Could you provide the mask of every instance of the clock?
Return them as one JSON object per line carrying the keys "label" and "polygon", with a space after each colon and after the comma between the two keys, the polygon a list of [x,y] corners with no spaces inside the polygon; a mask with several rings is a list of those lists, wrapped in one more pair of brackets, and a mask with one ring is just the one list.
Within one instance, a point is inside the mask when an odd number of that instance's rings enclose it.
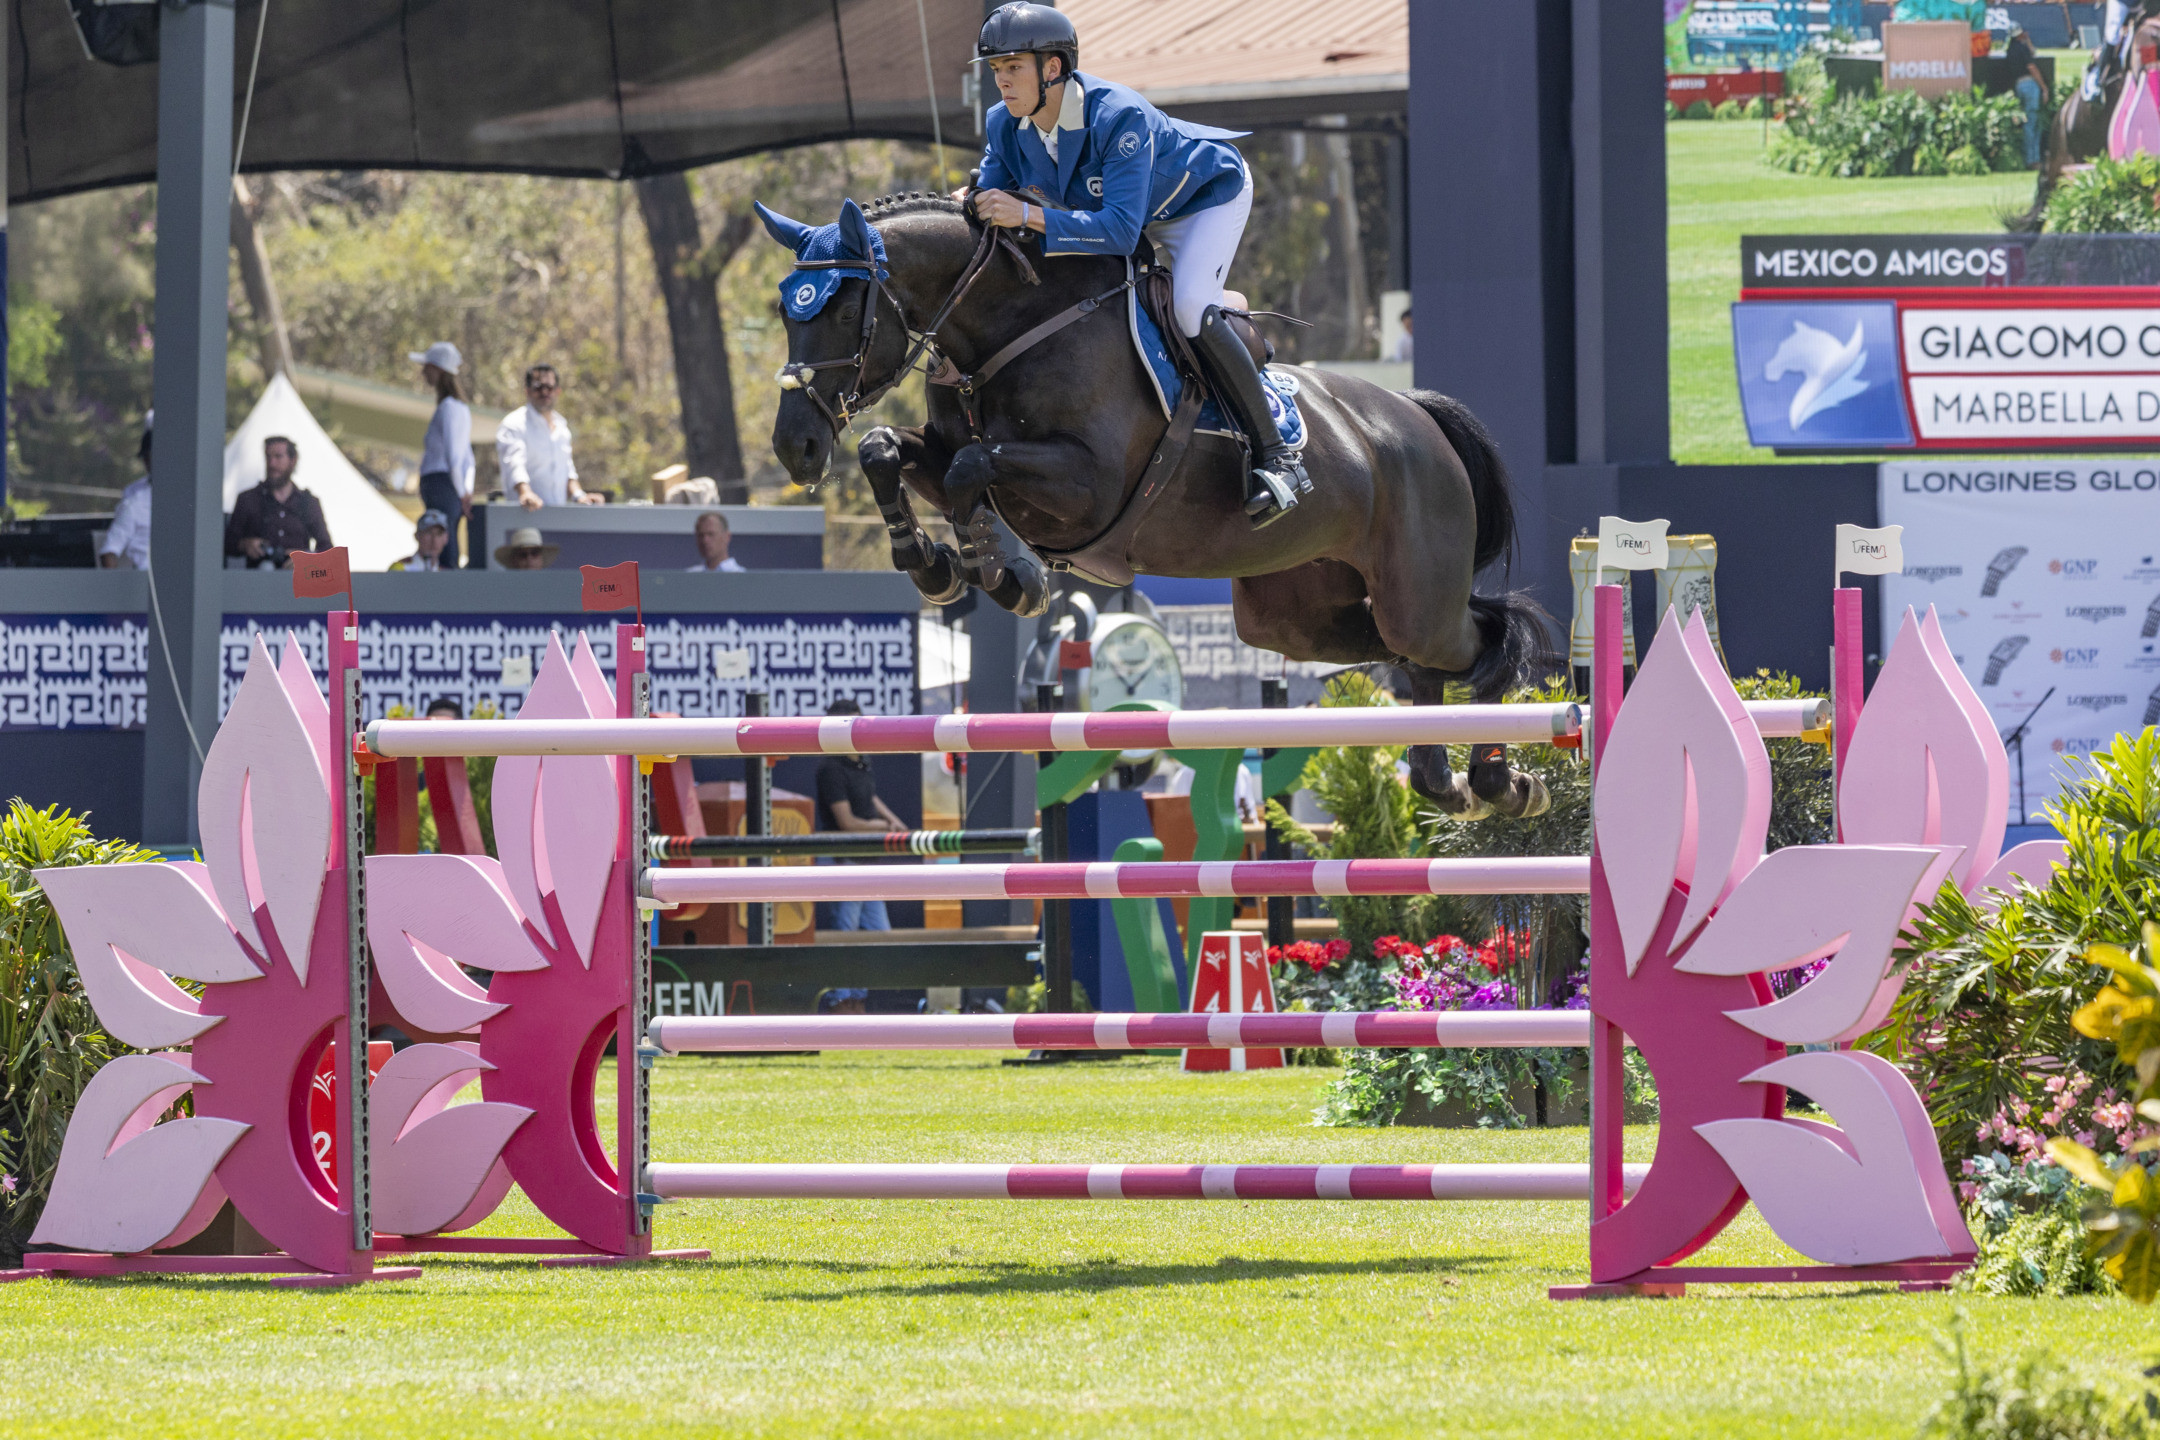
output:
{"label": "clock", "polygon": [[1184,699],[1184,683],[1174,646],[1163,628],[1153,618],[1139,613],[1117,612],[1102,616],[1092,628],[1089,639],[1092,663],[1086,677],[1081,698],[1086,709],[1099,712],[1129,701],[1156,701],[1181,709]]}

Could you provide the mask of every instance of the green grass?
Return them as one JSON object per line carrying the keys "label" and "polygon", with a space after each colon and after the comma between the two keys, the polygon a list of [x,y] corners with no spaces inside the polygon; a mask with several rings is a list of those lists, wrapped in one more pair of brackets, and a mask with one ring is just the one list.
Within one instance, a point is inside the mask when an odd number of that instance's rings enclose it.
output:
{"label": "green grass", "polygon": [[1844,180],[1791,174],[1762,163],[1764,127],[1760,123],[1682,121],[1667,124],[1668,238],[1672,450],[1676,462],[1700,464],[1775,462],[1777,456],[1749,445],[1740,407],[1733,358],[1729,305],[1740,297],[1739,238],[1744,233],[2000,233],[2004,215],[2022,212],[2032,195],[2033,178],[2028,172],[1982,176]]}
{"label": "green grass", "polygon": [[[189,1436],[890,1435],[1460,1436],[1905,1436],[1945,1383],[1930,1337],[1961,1303],[1984,1355],[2047,1344],[2084,1367],[2123,1373],[2152,1335],[2152,1316],[2117,1300],[1956,1300],[1859,1288],[1699,1290],[1683,1300],[1552,1304],[1544,1288],[1584,1278],[1583,1207],[1569,1204],[687,1202],[661,1211],[660,1244],[711,1246],[713,1261],[605,1271],[549,1271],[517,1260],[429,1260],[419,1282],[297,1293],[242,1279],[27,1282],[0,1288],[8,1383],[0,1392],[0,1434]],[[1306,1123],[1322,1071],[1182,1077],[1166,1059],[1015,1071],[984,1057],[830,1056],[810,1059],[672,1059],[656,1071],[656,1154],[676,1159],[1389,1162],[1583,1159],[1586,1132],[1319,1131]],[[1750,1214],[1703,1258],[1769,1263],[1789,1257]],[[537,1233],[529,1213],[490,1222],[505,1233]]]}

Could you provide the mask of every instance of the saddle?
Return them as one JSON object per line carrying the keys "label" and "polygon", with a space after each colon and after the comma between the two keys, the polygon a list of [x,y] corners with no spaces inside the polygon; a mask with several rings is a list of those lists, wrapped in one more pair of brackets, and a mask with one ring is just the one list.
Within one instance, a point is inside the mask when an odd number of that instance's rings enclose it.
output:
{"label": "saddle", "polygon": [[[1187,337],[1179,329],[1175,320],[1171,272],[1156,265],[1153,245],[1143,233],[1131,258],[1140,280],[1137,294],[1143,307],[1164,338],[1181,378],[1188,383],[1205,383]],[[1272,341],[1256,329],[1250,311],[1223,306],[1222,311],[1231,328],[1254,359],[1256,367],[1263,369],[1274,359],[1275,351]]]}

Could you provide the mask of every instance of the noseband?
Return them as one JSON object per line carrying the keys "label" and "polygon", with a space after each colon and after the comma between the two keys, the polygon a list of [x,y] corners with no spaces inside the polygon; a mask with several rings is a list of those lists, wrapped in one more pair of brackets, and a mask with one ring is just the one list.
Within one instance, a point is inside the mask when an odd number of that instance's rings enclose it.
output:
{"label": "noseband", "polygon": [[[1027,284],[1040,284],[1039,276],[1021,248],[1000,228],[986,225],[972,258],[926,327],[918,332],[907,324],[906,309],[885,278],[878,276],[874,265],[853,259],[798,262],[796,269],[870,269],[877,291],[865,306],[855,354],[842,358],[812,362],[790,361],[774,377],[782,389],[803,389],[828,423],[835,439],[852,425],[853,417],[876,404],[917,366],[936,341],[940,328],[969,292],[1001,247],[1013,256]],[[879,295],[891,303],[912,343],[904,360],[891,375],[871,386],[867,368],[878,330]],[[813,384],[817,371],[851,368],[855,369],[852,386],[829,402]]]}

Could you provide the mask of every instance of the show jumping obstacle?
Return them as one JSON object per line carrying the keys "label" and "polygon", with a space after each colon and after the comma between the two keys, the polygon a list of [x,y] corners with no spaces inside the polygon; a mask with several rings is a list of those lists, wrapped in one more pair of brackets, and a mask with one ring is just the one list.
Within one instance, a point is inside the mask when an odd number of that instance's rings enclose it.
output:
{"label": "show jumping obstacle", "polygon": [[[1771,798],[1765,736],[1828,738],[1828,702],[1742,703],[1699,620],[1667,616],[1622,704],[1620,588],[1596,588],[1593,705],[705,721],[648,719],[642,626],[618,625],[612,688],[585,641],[550,651],[516,721],[374,722],[355,744],[357,616],[331,614],[334,719],[290,638],[277,665],[260,639],[202,776],[203,862],[41,871],[100,1017],[118,1038],[165,1054],[121,1057],[100,1071],[79,1102],[45,1214],[23,1276],[167,1269],[286,1270],[313,1284],[381,1277],[372,1257],[387,1251],[563,1252],[582,1261],[652,1258],[650,1213],[663,1200],[713,1197],[1415,1199],[1590,1199],[1590,1282],[1554,1296],[1676,1292],[1689,1283],[1877,1280],[1939,1287],[1973,1254],[1918,1095],[1894,1066],[1844,1045],[1879,1024],[1898,988],[1890,958],[1901,924],[1947,880],[1980,902],[2060,855],[2032,845],[2002,855],[2008,762],[1932,616],[1908,616],[1863,710],[1857,592],[1839,590],[1834,609],[1838,843],[1763,852]],[[1471,893],[1589,893],[1589,1012],[650,1018],[646,910],[681,902],[876,897]],[[645,1066],[676,1050],[1582,1046],[1592,1077],[1590,1163],[1576,1166],[846,1165],[652,1163]],[[1587,741],[1593,770],[1593,854],[1478,860],[684,870],[653,865],[642,756]],[[376,855],[356,869],[359,767],[381,756],[499,754],[492,802],[500,855]],[[1749,1201],[1813,1265],[1752,1268],[1681,1266]],[[354,1173],[334,1177],[310,1154],[294,1100],[333,1041],[342,1103],[335,1143]],[[1661,1091],[1657,1151],[1649,1167],[1622,1164],[1623,1046],[1646,1059]],[[157,1255],[199,1229],[227,1195],[284,1251],[270,1258]],[[463,1239],[516,1182],[567,1239]],[[384,1064],[371,1092],[351,1074],[371,1015],[422,1039]],[[618,1065],[615,1163],[600,1142],[592,1082],[611,1040]],[[1827,956],[1828,966],[1783,999],[1764,976]],[[1838,1123],[1784,1119],[1785,1088],[1804,1090]],[[201,1082],[193,1117],[154,1123],[176,1095]],[[1643,563],[1617,544],[1599,563],[1624,570]],[[447,1105],[475,1073],[483,1102]],[[165,974],[205,980],[199,999]]]}
{"label": "show jumping obstacle", "polygon": [[690,836],[652,835],[648,854],[656,860],[771,858],[847,858],[896,855],[926,857],[965,854],[1040,854],[1042,836],[1039,828],[888,831],[880,832],[820,832],[804,835],[724,835]]}

